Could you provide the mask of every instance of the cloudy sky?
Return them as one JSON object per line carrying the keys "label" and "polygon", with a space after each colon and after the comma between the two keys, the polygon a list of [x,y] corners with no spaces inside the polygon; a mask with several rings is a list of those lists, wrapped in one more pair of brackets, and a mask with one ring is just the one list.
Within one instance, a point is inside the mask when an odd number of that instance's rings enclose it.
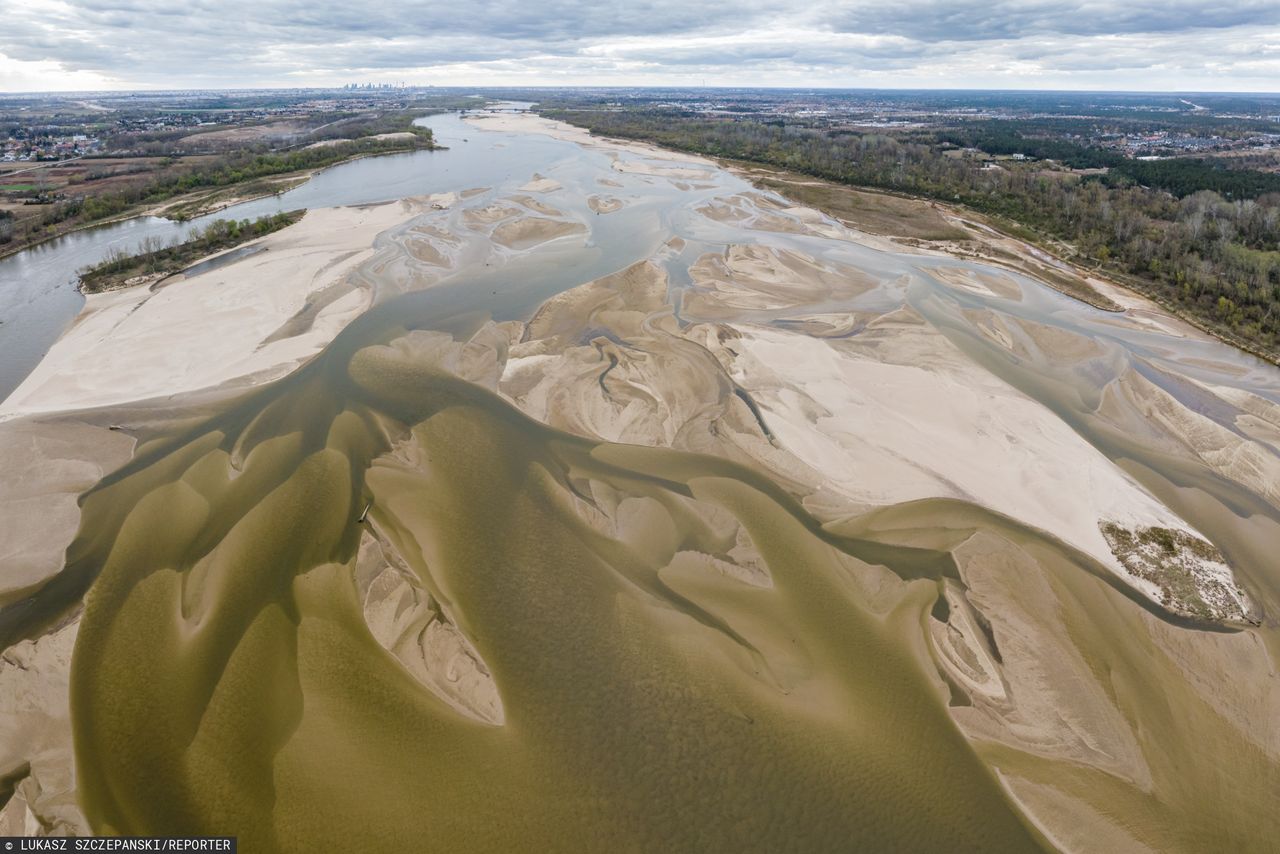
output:
{"label": "cloudy sky", "polygon": [[319,86],[361,81],[446,85],[689,85],[1043,88],[1236,91],[1280,91],[1280,0],[688,0],[402,0],[0,0],[0,91],[265,86]]}

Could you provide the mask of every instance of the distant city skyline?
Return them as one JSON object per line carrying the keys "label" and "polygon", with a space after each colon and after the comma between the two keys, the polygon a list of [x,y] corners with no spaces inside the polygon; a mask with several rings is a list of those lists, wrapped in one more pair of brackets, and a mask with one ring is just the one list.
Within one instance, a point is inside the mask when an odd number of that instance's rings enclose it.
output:
{"label": "distant city skyline", "polygon": [[701,3],[647,0],[622,5],[569,0],[532,3],[486,0],[455,6],[421,2],[371,3],[359,8],[332,0],[229,0],[216,4],[196,0],[179,8],[153,0],[15,0],[7,4],[0,34],[0,90],[9,92],[189,88],[340,86],[354,81],[449,86],[735,86],[1276,92],[1280,85],[1280,4],[1266,0],[1231,0],[1211,8],[1198,0],[1137,0],[1125,4],[1074,0],[1052,3],[1041,0],[920,0],[808,3],[791,0],[713,0]]}

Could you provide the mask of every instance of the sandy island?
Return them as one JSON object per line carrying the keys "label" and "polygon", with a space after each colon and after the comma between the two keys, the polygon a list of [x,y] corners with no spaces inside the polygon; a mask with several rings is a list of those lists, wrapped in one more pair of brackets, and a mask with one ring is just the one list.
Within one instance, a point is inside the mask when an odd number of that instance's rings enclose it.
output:
{"label": "sandy island", "polygon": [[353,286],[321,311],[307,331],[268,343],[268,339],[306,306],[308,299],[346,276],[372,255],[375,236],[421,213],[421,203],[395,202],[382,205],[309,211],[300,223],[254,243],[264,250],[237,262],[155,290],[135,287],[89,296],[79,317],[32,373],[0,406],[0,417],[124,403],[215,386],[241,377],[254,376],[261,380],[280,375],[320,350],[335,334],[370,304],[370,292]]}

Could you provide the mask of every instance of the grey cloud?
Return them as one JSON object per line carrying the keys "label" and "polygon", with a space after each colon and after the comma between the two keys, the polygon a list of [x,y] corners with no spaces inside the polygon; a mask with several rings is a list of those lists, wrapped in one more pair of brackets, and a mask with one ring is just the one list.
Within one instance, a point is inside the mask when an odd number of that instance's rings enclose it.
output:
{"label": "grey cloud", "polygon": [[7,10],[0,32],[0,60],[51,61],[68,70],[98,73],[126,85],[268,85],[315,81],[340,82],[358,74],[405,74],[416,82],[487,82],[495,75],[508,75],[497,82],[663,82],[697,73],[724,82],[787,85],[919,84],[933,80],[936,85],[1012,84],[1093,85],[1109,71],[1124,70],[1136,88],[1174,68],[1209,79],[1280,74],[1273,45],[1280,43],[1280,4],[1274,0],[1230,0],[1215,7],[1189,0],[1133,0],[1124,4],[1097,0],[834,0],[816,5],[800,0],[637,0],[631,3],[584,0],[479,0],[469,3],[308,0],[67,0]]}
{"label": "grey cloud", "polygon": [[[203,6],[193,17],[216,16],[251,34],[376,34],[384,37],[421,36],[483,35],[500,40],[550,40],[555,42],[626,33],[636,35],[676,33],[706,28],[709,20],[732,20],[736,26],[746,25],[771,6],[761,3],[714,0],[696,3],[661,0],[623,4],[596,3],[585,0],[477,0],[465,3],[445,3],[429,0],[356,4],[334,0],[230,0],[215,7]],[[106,26],[123,26],[129,22],[152,17],[152,9],[172,9],[171,4],[144,0],[132,2],[83,0],[75,4],[87,21]]]}
{"label": "grey cloud", "polygon": [[1246,26],[1280,26],[1280,4],[1272,0],[1238,0],[1232,3],[1207,3],[1202,0],[1087,0],[1080,2],[1055,2],[1051,0],[909,0],[854,2],[824,6],[816,18],[836,31],[878,34],[890,33],[927,41],[959,41],[1016,39],[1048,34],[1066,36],[1180,32],[1199,29],[1223,29]]}

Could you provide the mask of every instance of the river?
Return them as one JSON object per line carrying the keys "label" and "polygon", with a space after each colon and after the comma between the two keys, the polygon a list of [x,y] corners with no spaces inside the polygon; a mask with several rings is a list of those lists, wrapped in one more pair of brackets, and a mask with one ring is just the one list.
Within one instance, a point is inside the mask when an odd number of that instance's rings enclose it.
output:
{"label": "river", "polygon": [[[1155,407],[1121,418],[1103,399],[1121,380],[1143,378],[1203,424],[1238,436],[1280,398],[1280,370],[1210,339],[1124,322],[1018,274],[815,231],[762,227],[787,202],[758,196],[742,221],[702,214],[704,203],[751,190],[743,178],[719,168],[674,177],[627,168],[643,158],[534,134],[482,132],[449,114],[425,120],[448,150],[358,161],[326,171],[296,190],[219,213],[227,217],[486,187],[455,209],[425,214],[442,233],[487,245],[465,213],[520,196],[535,172],[559,184],[539,198],[586,225],[586,237],[479,257],[424,289],[381,300],[296,371],[178,422],[82,497],[82,524],[61,576],[0,614],[0,628],[17,639],[87,598],[71,676],[81,801],[95,827],[142,834],[217,832],[228,826],[262,850],[319,847],[341,833],[376,830],[368,849],[410,850],[428,839],[449,850],[1032,850],[1046,845],[1043,822],[1071,832],[1079,817],[1157,848],[1193,850],[1226,838],[1242,849],[1260,841],[1276,765],[1229,706],[1269,712],[1234,700],[1265,674],[1280,586],[1273,555],[1280,511],[1213,446],[1185,455]],[[874,283],[855,296],[735,307],[728,325],[792,330],[823,316],[899,317],[898,337],[930,341],[916,361],[944,358],[1035,415],[1018,426],[1047,431],[1049,420],[1125,471],[1219,546],[1268,617],[1262,629],[1181,621],[1051,532],[971,499],[982,478],[936,497],[892,503],[867,527],[846,529],[769,476],[773,436],[734,446],[735,383],[687,338],[690,265],[746,245],[801,254]],[[652,258],[670,275],[658,309],[634,309],[620,285],[580,327],[550,325],[574,346],[521,351],[526,362],[619,348],[637,371],[657,361],[640,410],[678,394],[683,360],[711,366],[701,410],[718,412],[700,450],[663,440],[623,443],[543,424],[490,389],[449,372],[438,354],[498,321],[524,321],[553,295]],[[15,357],[34,362],[79,307],[60,281],[111,245],[183,228],[149,219],[74,235],[6,262],[33,295],[0,331]],[[402,661],[444,623],[470,640],[480,667],[446,666],[450,682],[490,679],[504,714],[499,727],[442,703]],[[361,576],[372,565],[400,581],[393,614],[428,614],[393,646],[374,641]],[[960,369],[914,417],[943,441],[979,443],[1011,421],[949,422],[945,405],[970,393]],[[947,670],[942,647],[981,612],[991,649],[972,641],[961,670]],[[876,382],[840,429],[852,435],[890,429],[870,404],[896,391]],[[722,571],[744,541],[759,552],[769,583],[744,585]],[[954,284],[960,273],[999,274],[1016,286],[1006,293]],[[1002,482],[1055,495],[1037,461]],[[564,408],[607,386],[597,357]],[[1038,327],[1061,334],[1085,356],[1034,346]],[[586,199],[604,191],[626,201],[615,214],[595,215]],[[804,373],[785,361],[810,343],[797,336],[770,371]],[[809,402],[792,406],[820,425],[838,415]],[[1063,514],[1090,497],[1087,488],[1058,501]],[[941,673],[989,677],[979,691]],[[996,436],[1012,453],[1036,435]],[[895,344],[892,324],[867,350]],[[756,418],[785,425],[784,405]],[[39,333],[8,335],[24,316]],[[784,390],[797,400],[807,377]]]}

